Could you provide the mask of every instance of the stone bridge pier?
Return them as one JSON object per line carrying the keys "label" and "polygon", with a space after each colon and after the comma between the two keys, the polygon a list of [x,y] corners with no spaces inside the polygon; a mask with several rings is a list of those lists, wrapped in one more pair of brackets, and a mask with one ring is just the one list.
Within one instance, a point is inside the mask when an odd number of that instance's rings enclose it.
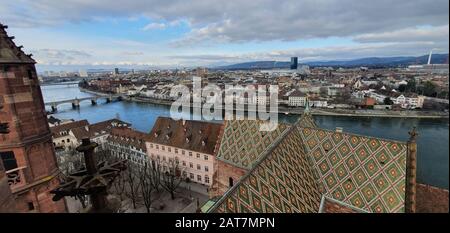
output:
{"label": "stone bridge pier", "polygon": [[79,108],[80,106],[80,102],[77,98],[73,100],[72,103],[72,108],[75,109]]}
{"label": "stone bridge pier", "polygon": [[55,103],[54,102],[51,106],[52,112],[57,112],[57,104]]}

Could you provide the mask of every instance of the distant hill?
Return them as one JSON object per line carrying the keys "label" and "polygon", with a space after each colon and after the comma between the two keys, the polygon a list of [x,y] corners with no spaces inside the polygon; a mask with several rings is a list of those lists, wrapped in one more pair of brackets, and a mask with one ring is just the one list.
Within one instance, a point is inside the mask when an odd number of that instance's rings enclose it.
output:
{"label": "distant hill", "polygon": [[[387,57],[372,57],[349,60],[323,61],[318,61],[302,63],[313,67],[357,67],[361,66],[376,67],[405,67],[409,65],[418,64],[426,64],[428,60],[428,55],[425,55],[417,57],[411,56]],[[265,61],[255,61],[253,62],[248,62],[216,67],[213,69],[230,70],[239,70],[262,69],[266,69],[289,68],[291,62]],[[448,63],[448,54],[433,54],[431,64],[437,64]]]}

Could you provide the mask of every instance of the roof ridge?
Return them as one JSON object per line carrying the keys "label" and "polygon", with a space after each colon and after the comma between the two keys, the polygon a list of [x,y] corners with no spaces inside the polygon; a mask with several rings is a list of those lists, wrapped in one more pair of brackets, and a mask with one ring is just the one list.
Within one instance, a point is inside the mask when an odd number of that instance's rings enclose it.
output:
{"label": "roof ridge", "polygon": [[297,127],[303,128],[316,130],[320,130],[332,133],[337,133],[349,135],[371,139],[382,140],[387,142],[391,142],[398,143],[406,145],[407,143],[407,141],[402,141],[393,139],[379,138],[379,137],[363,135],[349,132],[337,132],[333,130],[316,127],[316,128],[311,127],[307,127],[298,125]]}
{"label": "roof ridge", "polygon": [[292,126],[287,128],[286,128],[273,143],[268,146],[261,154],[263,154],[255,163],[254,161],[252,168],[243,176],[237,181],[235,185],[234,185],[223,194],[219,199],[208,211],[209,212],[216,210],[219,205],[227,198],[229,194],[233,193],[233,191],[237,189],[239,185],[253,173],[258,167],[271,153],[278,145],[286,139],[287,139],[287,135],[288,135],[294,131],[296,127]]}

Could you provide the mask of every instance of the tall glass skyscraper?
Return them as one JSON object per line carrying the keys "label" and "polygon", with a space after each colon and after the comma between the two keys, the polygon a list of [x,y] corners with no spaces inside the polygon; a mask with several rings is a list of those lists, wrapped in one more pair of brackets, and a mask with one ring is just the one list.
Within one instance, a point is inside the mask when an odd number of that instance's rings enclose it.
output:
{"label": "tall glass skyscraper", "polygon": [[291,57],[291,60],[290,69],[297,69],[298,67],[298,57]]}

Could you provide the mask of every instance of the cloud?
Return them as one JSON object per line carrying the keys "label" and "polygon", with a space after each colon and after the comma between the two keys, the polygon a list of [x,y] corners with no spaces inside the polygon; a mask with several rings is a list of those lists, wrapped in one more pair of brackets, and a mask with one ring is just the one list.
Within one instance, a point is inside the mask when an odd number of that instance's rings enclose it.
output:
{"label": "cloud", "polygon": [[417,28],[417,27],[379,33],[372,33],[355,36],[353,40],[359,42],[363,43],[384,42],[400,42],[423,41],[443,41],[448,40],[449,34],[449,24],[441,26],[435,27]]}
{"label": "cloud", "polygon": [[144,55],[144,53],[139,51],[123,51],[125,52],[121,52],[120,54],[126,56],[137,56]]}
{"label": "cloud", "polygon": [[76,64],[88,58],[90,58],[93,56],[89,53],[84,51],[74,50],[68,50],[48,49],[41,49],[37,50],[31,50],[31,51],[38,63],[45,64]]}
{"label": "cloud", "polygon": [[148,24],[141,29],[144,31],[151,30],[160,29],[164,29],[168,26],[166,24],[162,23],[152,23]]}
{"label": "cloud", "polygon": [[148,46],[148,44],[146,43],[134,40],[130,40],[124,39],[122,40],[113,40],[112,43],[116,45],[127,47],[139,47]]}
{"label": "cloud", "polygon": [[[92,21],[102,18],[126,18],[142,16],[161,22],[187,21],[192,28],[191,32],[177,42],[178,46],[185,44],[190,45],[207,41],[212,43],[219,42],[238,43],[252,41],[271,41],[275,40],[288,41],[314,38],[341,37],[349,37],[366,34],[400,30],[421,25],[441,26],[448,24],[449,6],[448,0],[398,0],[394,2],[390,0],[358,0],[288,0],[284,1],[272,0],[249,1],[233,0],[194,0],[190,1],[180,0],[167,1],[163,0],[98,0],[94,1],[76,0],[55,1],[51,0],[19,0],[0,6],[0,20],[18,27],[33,27]],[[161,29],[167,27],[167,23],[150,23],[147,29]]]}
{"label": "cloud", "polygon": [[[181,63],[188,64],[192,62],[200,63],[213,64],[221,62],[231,63],[260,60],[269,60],[286,61],[293,56],[297,56],[301,62],[334,60],[345,60],[366,57],[374,57],[397,56],[400,54],[406,56],[415,56],[427,54],[432,48],[440,47],[444,46],[442,45],[431,42],[414,42],[400,43],[390,42],[388,43],[368,43],[356,45],[340,46],[331,46],[316,48],[294,48],[287,50],[275,50],[262,52],[239,53],[223,55],[225,54],[198,54],[188,55],[170,56],[171,59],[178,59]],[[438,52],[447,52],[449,51],[441,50]]]}
{"label": "cloud", "polygon": [[[136,64],[141,63],[174,67],[178,65],[189,66],[225,62],[240,62],[254,60],[286,60],[291,56],[298,56],[303,60],[316,60],[347,59],[371,56],[421,55],[428,53],[430,49],[437,48],[436,52],[448,52],[448,28],[449,4],[448,0],[376,0],[259,0],[255,1],[225,0],[98,0],[94,1],[82,0],[67,0],[63,1],[45,0],[0,0],[0,22],[10,25],[11,35],[15,35],[18,41],[33,52],[38,61],[45,63],[122,64]],[[124,22],[133,26],[129,28],[129,32],[114,37],[100,29],[97,35],[84,31],[87,24],[99,22],[104,26],[110,24],[111,29],[121,29],[119,25]],[[340,46],[329,46],[335,39],[344,41],[339,42]],[[180,30],[164,30],[178,25]],[[142,33],[146,31],[155,30],[155,33]],[[306,48],[309,44],[313,48]]]}

